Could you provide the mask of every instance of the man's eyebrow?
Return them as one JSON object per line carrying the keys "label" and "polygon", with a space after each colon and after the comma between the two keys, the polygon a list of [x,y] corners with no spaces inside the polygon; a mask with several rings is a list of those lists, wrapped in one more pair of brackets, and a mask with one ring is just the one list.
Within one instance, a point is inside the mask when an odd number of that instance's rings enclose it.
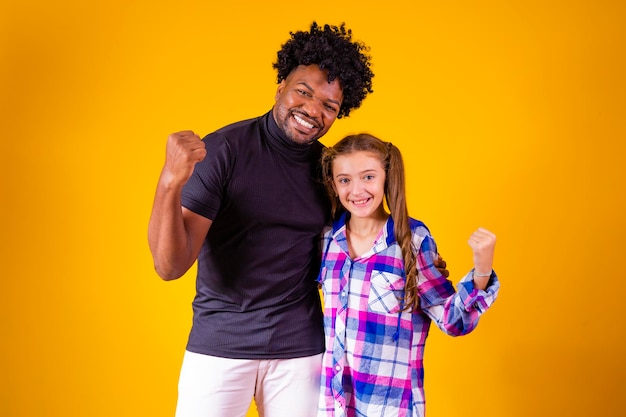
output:
{"label": "man's eyebrow", "polygon": [[297,84],[304,85],[308,90],[313,91],[314,91],[312,87],[307,83],[304,81],[301,81],[297,82]]}
{"label": "man's eyebrow", "polygon": [[339,101],[332,99],[327,99],[328,102],[335,104],[339,107],[341,106],[341,103]]}
{"label": "man's eyebrow", "polygon": [[[309,84],[304,81],[299,81],[297,84],[305,86],[310,92],[314,92],[314,90]],[[342,104],[338,101],[333,99],[326,99],[325,101],[333,103],[340,107],[341,105]]]}

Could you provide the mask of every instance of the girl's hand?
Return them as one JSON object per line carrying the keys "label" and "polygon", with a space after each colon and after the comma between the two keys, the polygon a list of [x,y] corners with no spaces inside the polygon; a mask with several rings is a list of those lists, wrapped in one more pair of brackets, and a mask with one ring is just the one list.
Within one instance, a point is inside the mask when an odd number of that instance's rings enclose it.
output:
{"label": "girl's hand", "polygon": [[489,276],[492,271],[496,239],[496,235],[485,228],[478,228],[469,238],[468,243],[472,249],[473,253],[474,269],[474,276]]}

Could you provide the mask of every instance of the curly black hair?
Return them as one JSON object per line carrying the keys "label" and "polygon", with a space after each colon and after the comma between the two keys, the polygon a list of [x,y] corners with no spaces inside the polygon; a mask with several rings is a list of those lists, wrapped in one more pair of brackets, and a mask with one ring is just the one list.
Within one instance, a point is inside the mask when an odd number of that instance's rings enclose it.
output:
{"label": "curly black hair", "polygon": [[329,82],[338,79],[343,91],[343,100],[337,118],[349,115],[351,110],[358,108],[368,93],[372,93],[372,79],[374,75],[370,68],[371,58],[368,54],[369,48],[361,42],[352,40],[352,31],[346,28],[344,22],[339,26],[332,26],[327,24],[321,27],[314,20],[309,32],[305,31],[290,32],[291,38],[283,45],[277,54],[277,60],[272,67],[277,70],[277,83],[282,82],[296,68],[301,65],[317,65],[323,70],[327,71]]}

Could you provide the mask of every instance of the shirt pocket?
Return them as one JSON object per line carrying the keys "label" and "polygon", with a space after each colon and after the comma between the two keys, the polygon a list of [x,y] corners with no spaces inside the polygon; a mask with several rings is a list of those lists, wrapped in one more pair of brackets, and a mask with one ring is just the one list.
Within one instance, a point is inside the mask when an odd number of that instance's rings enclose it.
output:
{"label": "shirt pocket", "polygon": [[368,300],[368,307],[370,311],[383,314],[391,314],[400,312],[404,295],[404,287],[405,281],[404,277],[386,272],[373,271],[370,281],[370,288]]}

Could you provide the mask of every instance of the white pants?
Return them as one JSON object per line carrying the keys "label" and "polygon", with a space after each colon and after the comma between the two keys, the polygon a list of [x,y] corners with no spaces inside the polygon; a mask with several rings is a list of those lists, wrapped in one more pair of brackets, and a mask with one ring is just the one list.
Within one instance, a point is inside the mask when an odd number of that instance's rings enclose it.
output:
{"label": "white pants", "polygon": [[199,354],[185,351],[178,387],[179,392],[176,417],[245,417],[253,397],[260,417],[316,417],[318,403],[322,354],[294,359],[253,360],[230,359]]}

